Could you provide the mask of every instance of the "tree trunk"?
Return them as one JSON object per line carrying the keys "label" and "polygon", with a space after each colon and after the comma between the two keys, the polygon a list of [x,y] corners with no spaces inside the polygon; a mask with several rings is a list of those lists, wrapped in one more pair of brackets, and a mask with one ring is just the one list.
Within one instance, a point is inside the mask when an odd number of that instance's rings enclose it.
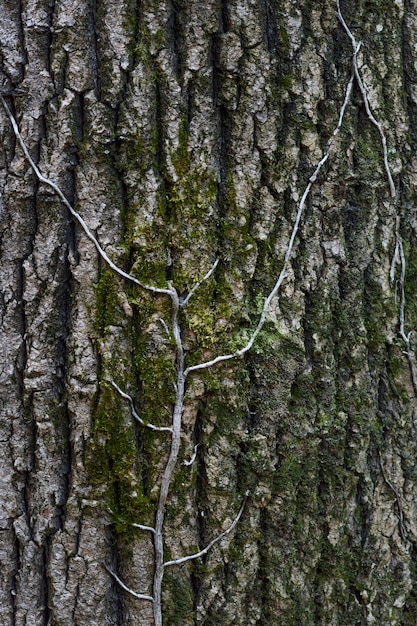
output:
{"label": "tree trunk", "polygon": [[[342,2],[339,16],[337,0],[204,0],[3,0],[0,6],[0,92],[18,124],[21,137],[42,175],[60,188],[110,259],[140,283],[157,288],[156,294],[113,271],[51,185],[41,181],[22,150],[5,107],[0,106],[1,158],[0,333],[0,623],[5,626],[153,626],[155,600],[135,598],[127,589],[153,598],[155,565],[202,551],[241,515],[234,527],[200,558],[161,568],[163,625],[264,626],[415,625],[417,612],[417,389],[412,331],[417,328],[417,160],[417,4],[408,0]],[[173,456],[170,430],[173,417],[181,423],[180,444],[164,505],[160,497],[161,481]],[[249,341],[282,269],[285,277],[250,350],[235,356]],[[162,553],[156,559],[154,548],[154,529],[157,507],[162,511]],[[185,391],[183,411],[178,387],[179,345],[184,349]],[[234,357],[205,368],[192,368],[222,355]],[[207,275],[217,258],[218,264],[184,305],[189,290]],[[325,153],[328,157],[315,178],[314,171]],[[182,308],[174,311],[174,291]],[[352,76],[352,95],[344,99]]]}

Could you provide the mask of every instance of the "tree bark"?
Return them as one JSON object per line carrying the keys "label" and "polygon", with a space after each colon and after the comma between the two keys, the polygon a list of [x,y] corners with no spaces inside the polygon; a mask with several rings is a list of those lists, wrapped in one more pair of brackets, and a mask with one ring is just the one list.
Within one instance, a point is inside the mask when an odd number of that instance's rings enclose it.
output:
{"label": "tree bark", "polygon": [[[143,283],[167,290],[171,284],[182,299],[219,259],[213,274],[200,285],[178,316],[186,368],[241,349],[257,326],[264,302],[281,272],[303,193],[333,136],[332,151],[309,192],[284,280],[252,349],[238,358],[189,373],[186,382],[179,457],[168,492],[162,533],[165,562],[199,552],[232,524],[249,490],[243,513],[236,526],[200,558],[165,568],[162,586],[163,625],[336,626],[342,624],[414,626],[417,612],[417,414],[413,331],[417,329],[417,161],[417,5],[409,0],[341,2],[341,13],[360,47],[357,65],[371,111],[383,129],[396,195],[390,189],[380,132],[371,119],[356,75],[339,134],[334,135],[352,71],[352,43],[338,16],[336,1],[234,0],[3,0],[0,6],[0,92],[17,121],[24,142],[43,175],[59,186],[113,262]],[[152,532],[132,525],[153,526],[170,447],[169,433],[143,427],[113,383],[130,396],[141,421],[170,428],[178,364],[170,298],[141,289],[112,272],[53,189],[40,182],[18,143],[5,109],[0,107],[0,349],[0,623],[5,626],[57,626],[154,625],[152,602],[126,593],[111,572],[135,593],[153,596],[154,556]]]}

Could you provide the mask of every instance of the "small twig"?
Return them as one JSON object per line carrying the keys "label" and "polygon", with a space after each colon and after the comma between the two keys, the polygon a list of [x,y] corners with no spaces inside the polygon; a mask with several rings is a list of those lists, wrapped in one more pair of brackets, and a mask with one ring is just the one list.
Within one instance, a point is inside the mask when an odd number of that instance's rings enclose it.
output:
{"label": "small twig", "polygon": [[165,331],[169,338],[170,335],[170,332],[168,327],[166,323],[163,319],[164,318],[158,318],[159,321],[161,325]]}
{"label": "small twig", "polygon": [[405,283],[406,263],[402,240],[399,231],[399,220],[397,217],[396,230],[396,245],[390,271],[390,279],[395,275],[395,265],[399,259],[401,268],[400,272],[400,276],[398,281],[400,292],[399,325],[399,333],[406,346],[404,353],[407,358],[409,366],[414,392],[417,394],[417,374],[414,359],[414,354],[411,343],[412,332],[406,333],[405,328],[405,307],[406,303],[405,298]]}
{"label": "small twig", "polygon": [[142,594],[136,592],[127,586],[110,568],[105,565],[104,567],[108,572],[124,590],[133,596],[138,599],[152,601],[150,602],[154,602],[154,598],[150,595]]}
{"label": "small twig", "polygon": [[201,443],[199,443],[194,446],[194,448],[193,453],[189,461],[184,461],[183,460],[182,465],[187,466],[191,466],[194,462],[197,456],[197,451],[200,444]]}
{"label": "small twig", "polygon": [[383,478],[388,487],[392,490],[395,495],[398,509],[399,521],[399,526],[401,538],[405,541],[407,540],[407,531],[404,524],[404,515],[401,501],[401,497],[398,491],[391,481],[388,478],[386,474],[382,460],[382,456],[379,450],[379,462]]}
{"label": "small twig", "polygon": [[135,409],[133,400],[131,396],[120,389],[117,384],[113,381],[111,381],[112,386],[116,389],[120,396],[129,401],[131,409],[131,412],[134,418],[142,425],[154,431],[173,432],[172,427],[159,427],[154,425],[150,423],[146,423],[138,414]]}
{"label": "small twig", "polygon": [[343,18],[340,8],[339,0],[337,0],[337,10],[339,19],[352,42],[353,50],[353,56],[352,60],[353,72],[346,89],[344,101],[340,111],[338,123],[328,143],[326,150],[311,177],[302,197],[297,211],[296,218],[286,252],[282,270],[272,290],[266,300],[258,324],[246,345],[241,349],[233,353],[219,356],[209,361],[188,367],[185,371],[186,376],[193,371],[209,368],[218,363],[243,355],[251,349],[256,338],[265,323],[270,304],[287,275],[287,268],[295,240],[306,201],[312,186],[316,182],[318,174],[329,157],[333,143],[333,138],[339,133],[347,105],[351,94],[354,78],[356,78],[364,103],[367,114],[372,123],[376,126],[380,134],[383,151],[384,163],[392,197],[396,197],[396,192],[388,161],[387,142],[382,126],[376,119],[372,113],[365,88],[358,69],[357,56],[362,44],[358,43]]}
{"label": "small twig", "polygon": [[233,353],[223,355],[216,357],[209,361],[190,366],[185,370],[184,375],[186,376],[193,371],[209,368],[218,363],[242,356],[251,349],[266,320],[271,302],[278,292],[283,282],[288,275],[288,267],[294,244],[299,228],[306,201],[313,185],[316,181],[319,173],[323,166],[329,158],[333,145],[333,141],[339,132],[341,128],[345,111],[351,95],[353,82],[354,78],[352,74],[347,86],[343,103],[341,107],[337,124],[327,144],[327,147],[321,159],[310,178],[306,188],[303,194],[297,210],[296,217],[286,251],[283,266],[276,282],[268,297],[265,299],[262,312],[256,327],[245,346]]}
{"label": "small twig", "polygon": [[337,9],[338,17],[344,29],[351,41],[353,49],[353,54],[352,61],[354,73],[361,93],[367,115],[372,124],[376,127],[380,135],[383,151],[383,159],[392,198],[396,198],[396,189],[393,180],[388,160],[387,140],[381,123],[376,119],[371,110],[369,103],[367,92],[360,74],[357,59],[358,52],[361,46],[361,42],[357,43],[355,38],[348,26],[341,12],[339,0],[337,0]]}
{"label": "small twig", "polygon": [[186,306],[186,305],[190,299],[196,291],[201,285],[204,281],[208,280],[215,270],[219,262],[219,259],[216,259],[213,265],[203,278],[198,282],[194,285],[188,294],[184,299],[179,298],[179,306],[182,307]]}
{"label": "small twig", "polygon": [[12,125],[14,133],[23,151],[26,158],[39,181],[47,185],[52,188],[79,224],[88,238],[92,241],[100,255],[111,269],[124,278],[136,284],[145,290],[160,294],[170,295],[170,290],[156,287],[143,283],[116,265],[110,258],[101,246],[81,216],[73,207],[57,184],[42,174],[30,155],[27,147],[22,137],[17,123],[7,104],[0,94],[0,99]]}
{"label": "small twig", "polygon": [[409,336],[405,332],[405,275],[406,265],[404,251],[401,237],[397,229],[397,243],[399,256],[401,267],[399,282],[400,288],[400,307],[399,318],[400,326],[399,331],[400,335],[408,347],[409,341]]}
{"label": "small twig", "polygon": [[139,529],[144,531],[148,531],[154,534],[155,533],[155,529],[152,527],[136,523],[133,523],[132,526]]}
{"label": "small twig", "polygon": [[400,223],[399,216],[397,216],[396,223],[396,233],[395,248],[390,268],[390,282],[391,286],[394,286],[395,280],[396,266],[399,261],[400,263],[400,247],[399,243],[400,239],[399,230]]}
{"label": "small twig", "polygon": [[155,518],[154,549],[153,605],[154,621],[154,626],[162,626],[162,584],[164,573],[164,531],[165,509],[170,486],[177,463],[180,448],[182,427],[182,416],[184,408],[185,386],[184,366],[185,360],[184,348],[182,343],[181,328],[179,318],[179,297],[175,288],[168,282],[172,307],[172,333],[175,341],[176,351],[176,395],[175,402],[172,412],[172,434],[169,455],[161,480],[159,495]]}
{"label": "small twig", "polygon": [[224,531],[209,543],[205,548],[198,552],[181,558],[168,561],[164,563],[164,567],[182,564],[188,561],[196,559],[204,555],[217,543],[234,529],[238,522],[243,512],[249,492],[247,490],[245,498],[236,517],[230,526]]}

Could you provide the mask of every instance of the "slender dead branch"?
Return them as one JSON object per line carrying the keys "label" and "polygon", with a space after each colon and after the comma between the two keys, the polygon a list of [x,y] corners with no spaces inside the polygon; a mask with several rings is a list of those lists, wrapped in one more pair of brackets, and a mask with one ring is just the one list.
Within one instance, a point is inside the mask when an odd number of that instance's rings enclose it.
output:
{"label": "slender dead branch", "polygon": [[194,446],[194,448],[193,453],[190,459],[190,460],[182,462],[182,465],[187,466],[191,466],[194,462],[197,456],[197,454],[198,448],[200,444],[199,443]]}
{"label": "slender dead branch", "polygon": [[168,561],[164,563],[164,567],[169,567],[175,565],[179,565],[191,560],[197,559],[206,554],[213,546],[230,533],[231,533],[239,521],[244,509],[249,492],[246,492],[246,496],[235,519],[229,527],[214,539],[203,549],[196,553],[180,558]]}
{"label": "slender dead branch", "polygon": [[139,529],[144,531],[148,531],[154,534],[155,533],[155,529],[152,527],[136,523],[133,523],[132,526]]}
{"label": "slender dead branch", "polygon": [[367,115],[372,124],[376,127],[380,135],[383,152],[383,159],[392,198],[396,198],[396,189],[393,180],[388,160],[387,141],[382,124],[376,119],[371,110],[366,89],[359,71],[357,56],[361,46],[361,41],[358,45],[354,36],[348,26],[341,12],[339,0],[337,0],[337,12],[339,20],[351,41],[353,49],[353,54],[352,61],[354,73],[357,83],[361,93]]}
{"label": "slender dead branch", "polygon": [[162,427],[156,426],[150,423],[146,423],[138,414],[135,409],[133,400],[131,396],[120,389],[117,384],[113,381],[111,381],[113,388],[118,392],[120,396],[127,400],[130,404],[132,416],[142,425],[150,429],[150,430],[157,431],[168,432],[172,433],[172,427]]}
{"label": "slender dead branch", "polygon": [[396,230],[396,244],[393,258],[390,270],[390,278],[392,283],[395,276],[395,266],[399,261],[400,265],[400,276],[397,283],[399,287],[400,294],[399,315],[399,334],[405,344],[406,349],[403,352],[407,358],[411,376],[412,383],[415,394],[417,394],[417,373],[415,363],[414,353],[411,342],[412,331],[406,333],[405,326],[405,309],[406,305],[405,290],[405,283],[406,263],[402,239],[399,230],[399,220],[397,217]]}
{"label": "slender dead branch", "polygon": [[395,248],[390,267],[390,283],[392,288],[395,283],[396,269],[396,265],[401,262],[400,259],[400,244],[399,246],[400,238],[399,230],[400,226],[400,220],[398,215],[396,220],[395,243]]}
{"label": "slender dead branch", "polygon": [[170,332],[168,327],[166,323],[163,319],[164,318],[158,318],[158,320],[165,331],[168,337],[170,337]]}
{"label": "slender dead branch", "polygon": [[187,303],[204,281],[208,280],[215,270],[219,262],[219,259],[216,259],[213,265],[203,278],[198,282],[194,285],[188,294],[184,299],[180,299],[179,304],[180,307],[184,307]]}
{"label": "slender dead branch", "polygon": [[152,596],[145,594],[138,593],[133,590],[124,583],[109,567],[105,566],[105,568],[108,572],[116,581],[122,589],[123,589],[131,595],[138,599],[143,600],[147,600],[153,602],[154,602],[154,598]]}
{"label": "slender dead branch", "polygon": [[399,331],[400,335],[408,347],[410,340],[410,333],[406,334],[405,329],[405,278],[406,264],[402,240],[397,230],[397,242],[401,267],[399,282],[400,290],[400,300],[399,323]]}
{"label": "slender dead branch", "polygon": [[404,516],[401,497],[400,493],[387,476],[383,463],[382,458],[381,452],[379,450],[379,462],[382,475],[385,483],[391,489],[395,496],[398,510],[399,526],[401,538],[405,541],[407,540],[407,531],[404,524]]}
{"label": "slender dead branch", "polygon": [[[234,530],[242,515],[246,501],[247,493],[236,517],[227,529],[221,533],[199,552],[177,559],[164,562],[164,529],[166,504],[180,450],[186,379],[187,375],[194,371],[211,367],[220,362],[229,360],[243,355],[251,349],[266,320],[272,302],[287,276],[291,257],[306,203],[312,187],[316,181],[332,150],[335,137],[340,131],[347,106],[351,96],[353,82],[356,78],[363,97],[368,117],[377,127],[380,133],[384,151],[384,161],[390,183],[391,193],[395,196],[395,190],[389,170],[385,136],[382,129],[371,113],[365,89],[358,70],[357,57],[361,43],[357,44],[341,15],[338,1],[337,4],[339,17],[352,42],[354,50],[351,76],[347,86],[338,121],[321,159],[316,167],[309,180],[296,211],[295,219],[285,253],[281,271],[272,289],[266,298],[257,325],[244,346],[235,352],[219,356],[209,361],[186,367],[179,318],[179,309],[185,307],[202,283],[212,276],[218,264],[218,258],[200,281],[196,283],[185,297],[180,299],[175,288],[169,283],[165,289],[143,283],[116,265],[106,253],[84,220],[70,203],[58,185],[43,175],[30,155],[15,119],[5,101],[0,95],[1,100],[23,152],[39,182],[47,185],[55,192],[96,248],[100,256],[109,267],[122,277],[150,292],[167,296],[171,299],[172,309],[172,332],[161,318],[160,322],[167,334],[174,337],[176,357],[175,403],[173,408],[171,427],[161,427],[145,423],[136,411],[132,397],[123,391],[112,381],[112,385],[122,398],[130,403],[132,415],[140,424],[155,431],[165,431],[170,433],[171,440],[167,463],[163,471],[155,517],[155,527],[138,524],[132,524],[138,529],[152,533],[154,550],[154,572],[152,595],[138,593],[129,588],[109,567],[105,568],[122,589],[138,599],[153,602],[154,626],[162,626],[162,585],[165,567],[181,564],[205,555],[216,544]],[[191,465],[195,460],[198,449],[195,445],[193,456],[185,465]]]}
{"label": "slender dead branch", "polygon": [[350,39],[353,47],[352,65],[353,69],[351,77],[346,88],[344,101],[340,111],[338,123],[331,137],[328,142],[327,147],[322,157],[310,179],[299,204],[293,228],[284,259],[282,270],[272,290],[266,300],[257,326],[245,346],[236,352],[216,357],[211,360],[188,367],[185,371],[185,376],[194,371],[208,368],[218,363],[241,356],[251,349],[256,338],[265,323],[271,302],[276,295],[287,275],[288,264],[292,253],[295,239],[298,233],[300,222],[306,201],[321,169],[328,159],[333,145],[333,140],[340,130],[347,105],[350,99],[354,79],[356,78],[364,103],[367,114],[370,120],[376,127],[380,134],[383,151],[384,164],[392,198],[396,197],[396,191],[388,161],[387,143],[383,127],[376,119],[371,111],[366,90],[359,72],[357,58],[362,42],[358,43],[346,23],[341,12],[339,0],[337,0],[337,9],[338,17]]}
{"label": "slender dead branch", "polygon": [[155,626],[162,626],[162,584],[164,573],[164,544],[163,537],[165,514],[165,510],[169,489],[177,462],[180,449],[185,390],[185,358],[181,335],[181,329],[178,316],[180,304],[176,289],[169,283],[170,294],[172,305],[172,330],[176,347],[176,371],[177,375],[175,388],[176,392],[176,397],[172,415],[172,422],[171,445],[167,462],[162,477],[155,521],[154,543],[155,563],[153,584],[154,610],[154,618]]}
{"label": "slender dead branch", "polygon": [[40,182],[52,188],[69,211],[79,224],[88,238],[95,246],[99,254],[109,267],[122,277],[131,282],[148,291],[159,294],[170,295],[170,290],[149,285],[140,281],[130,274],[123,270],[113,262],[101,246],[98,241],[81,216],[73,207],[57,184],[42,174],[33,160],[23,139],[16,121],[3,97],[0,94],[0,99],[12,125],[14,133],[20,145],[29,164]]}
{"label": "slender dead branch", "polygon": [[322,158],[316,167],[309,180],[298,207],[293,227],[284,258],[283,266],[276,282],[272,290],[265,300],[258,324],[244,347],[232,353],[215,357],[211,360],[187,367],[184,373],[185,377],[190,373],[197,370],[207,369],[218,363],[242,356],[251,349],[258,335],[264,326],[271,303],[273,299],[277,294],[283,282],[288,275],[288,267],[294,244],[299,228],[301,219],[307,199],[313,185],[317,180],[318,174],[328,159],[332,150],[334,139],[340,131],[347,105],[350,99],[354,77],[353,72],[346,88],[344,100],[339,115],[337,124],[328,142]]}

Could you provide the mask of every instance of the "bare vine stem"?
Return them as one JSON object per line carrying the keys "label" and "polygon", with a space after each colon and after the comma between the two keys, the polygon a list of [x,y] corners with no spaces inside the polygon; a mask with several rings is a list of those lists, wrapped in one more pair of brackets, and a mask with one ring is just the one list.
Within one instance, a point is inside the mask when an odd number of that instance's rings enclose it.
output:
{"label": "bare vine stem", "polygon": [[371,110],[366,89],[359,71],[357,56],[361,46],[362,41],[358,44],[353,34],[349,28],[341,12],[340,5],[340,0],[336,0],[338,17],[346,33],[350,39],[352,44],[353,50],[352,62],[354,74],[361,93],[366,112],[370,121],[377,129],[380,135],[383,152],[383,159],[392,198],[396,198],[396,190],[389,164],[388,159],[387,141],[382,124],[376,119]]}
{"label": "bare vine stem", "polygon": [[[245,498],[238,513],[236,517],[227,529],[220,534],[214,539],[203,549],[196,553],[176,559],[168,561],[164,563],[164,567],[167,567],[175,565],[179,565],[191,560],[197,559],[204,555],[217,543],[231,532],[235,527],[239,521],[244,509],[246,501],[246,498]],[[246,497],[249,495],[249,491],[246,492]]]}
{"label": "bare vine stem", "polygon": [[151,423],[148,423],[143,420],[136,411],[132,397],[128,394],[121,390],[119,386],[113,381],[110,381],[113,387],[119,394],[123,398],[129,401],[131,407],[131,411],[132,415],[141,425],[146,427],[154,431],[159,431],[172,432],[172,427],[162,427],[156,426]]}
{"label": "bare vine stem", "polygon": [[[408,361],[414,391],[417,395],[417,375],[411,343],[412,330],[406,334],[405,327],[405,276],[406,264],[400,229],[400,220],[397,216],[395,237],[396,241],[395,249],[390,268],[390,279],[392,286],[395,281],[395,264],[400,263],[400,276],[397,282],[400,293],[399,320],[399,334],[406,346],[404,353]],[[365,86],[359,71],[357,56],[361,44],[358,45],[341,12],[339,0],[337,0],[337,7],[338,17],[345,31],[352,42],[353,52],[352,60],[354,75],[361,93],[367,115],[369,119],[378,130],[381,140],[384,164],[392,198],[396,198],[396,190],[388,160],[387,140],[381,123],[376,119],[371,110]],[[391,489],[395,496],[398,510],[400,536],[405,542],[407,539],[407,532],[404,523],[404,517],[401,496],[398,490],[387,476],[382,459],[381,453],[379,450],[379,462],[382,475],[385,483]]]}
{"label": "bare vine stem", "polygon": [[243,355],[251,349],[258,335],[262,329],[266,321],[269,308],[273,299],[277,294],[283,282],[287,276],[288,266],[292,253],[296,237],[298,233],[301,219],[307,199],[313,185],[317,180],[319,173],[329,157],[333,146],[334,139],[340,131],[347,105],[350,99],[354,78],[353,72],[346,88],[344,100],[340,110],[338,122],[331,136],[328,141],[327,146],[322,158],[319,162],[309,180],[298,206],[296,216],[284,258],[283,266],[276,282],[270,293],[265,300],[261,314],[256,327],[245,346],[238,350],[232,353],[218,356],[208,361],[187,367],[184,373],[185,376],[195,371],[209,368],[218,363],[226,361]]}
{"label": "bare vine stem", "polygon": [[382,455],[379,450],[379,462],[382,475],[385,483],[391,489],[395,496],[398,510],[399,526],[400,534],[403,541],[407,541],[407,531],[404,524],[404,516],[402,504],[401,497],[400,493],[387,476],[383,463],[382,459]]}
{"label": "bare vine stem", "polygon": [[[330,156],[335,138],[340,131],[355,79],[361,92],[368,117],[377,128],[381,137],[384,156],[384,163],[390,187],[391,195],[395,198],[395,189],[388,163],[386,138],[382,127],[371,112],[366,91],[358,69],[357,56],[362,44],[356,42],[343,17],[337,0],[337,11],[338,17],[353,45],[352,73],[346,89],[337,124],[328,142],[322,157],[311,176],[298,205],[294,222],[284,257],[281,271],[272,289],[266,298],[257,324],[245,345],[235,352],[218,356],[208,361],[186,367],[179,318],[179,310],[187,304],[201,284],[212,276],[218,264],[218,258],[204,277],[193,286],[185,298],[180,299],[175,288],[169,282],[166,289],[143,283],[114,263],[104,250],[95,236],[81,216],[70,203],[58,185],[49,178],[43,175],[31,156],[21,134],[17,122],[1,94],[0,99],[9,118],[15,135],[29,164],[40,183],[47,185],[53,190],[80,226],[89,240],[93,243],[103,261],[120,276],[143,289],[156,294],[167,296],[171,299],[172,311],[171,327],[176,347],[176,394],[171,427],[161,427],[145,423],[136,412],[132,397],[112,382],[113,386],[120,396],[129,402],[132,415],[138,422],[154,431],[165,431],[171,434],[171,443],[168,458],[161,481],[159,496],[155,518],[155,527],[138,524],[133,525],[138,529],[150,532],[153,538],[154,552],[154,571],[152,595],[138,593],[126,585],[112,569],[105,567],[109,573],[122,589],[138,599],[152,602],[155,626],[162,626],[162,601],[161,597],[164,568],[181,564],[205,555],[217,543],[234,530],[242,515],[246,501],[247,494],[235,518],[228,528],[211,541],[206,547],[196,553],[168,561],[164,561],[164,524],[167,499],[174,472],[177,465],[180,447],[185,393],[185,384],[188,375],[195,371],[210,368],[218,363],[242,356],[250,350],[264,325],[272,302],[288,274],[289,265],[306,202],[321,170]],[[159,320],[168,334],[169,329],[163,320]],[[196,447],[194,453],[189,465],[195,460]],[[402,338],[407,337],[403,331]]]}
{"label": "bare vine stem", "polygon": [[204,281],[208,280],[214,272],[219,262],[219,259],[216,259],[214,263],[210,269],[203,278],[192,287],[187,296],[183,299],[179,299],[179,306],[181,307],[185,307],[188,302],[193,295],[201,285]]}
{"label": "bare vine stem", "polygon": [[[167,288],[160,288],[143,283],[117,266],[102,248],[82,217],[73,207],[57,184],[42,174],[40,170],[32,158],[20,132],[18,125],[4,98],[0,95],[0,99],[9,118],[16,137],[30,166],[40,182],[52,188],[82,228],[87,237],[92,241],[102,259],[119,275],[146,290],[158,294],[170,297],[172,305],[172,333],[174,337],[176,348],[176,398],[172,414],[172,427],[161,427],[145,423],[135,409],[132,397],[124,391],[112,380],[112,385],[122,398],[126,399],[129,403],[133,417],[142,425],[154,431],[165,431],[171,433],[171,445],[167,463],[162,476],[154,528],[140,524],[135,525],[138,529],[151,532],[153,536],[154,550],[154,574],[152,596],[145,594],[138,593],[128,587],[112,569],[105,567],[120,587],[138,599],[152,601],[153,607],[155,626],[162,626],[162,607],[161,594],[164,569],[164,524],[166,503],[170,486],[175,468],[177,464],[180,446],[185,392],[185,358],[181,335],[181,329],[178,316],[180,308],[186,306],[192,296],[204,281],[208,280],[214,272],[218,263],[217,259],[201,280],[197,282],[184,299],[180,300],[176,289],[169,282]],[[232,530],[242,515],[243,509],[243,504],[235,521],[228,530],[224,532],[210,544],[213,545]],[[169,331],[164,321],[160,320],[166,331]]]}
{"label": "bare vine stem", "polygon": [[390,275],[391,284],[395,283],[395,267],[398,262],[400,265],[400,275],[397,284],[400,293],[399,314],[399,334],[405,344],[405,349],[403,352],[407,358],[409,366],[414,393],[417,395],[417,375],[415,363],[414,352],[412,346],[411,339],[413,334],[412,330],[406,333],[405,326],[405,308],[406,304],[405,291],[405,283],[406,263],[402,239],[400,233],[400,221],[397,217],[396,228],[396,246],[391,264]]}
{"label": "bare vine stem", "polygon": [[275,285],[266,299],[257,325],[245,346],[234,353],[217,357],[209,361],[186,368],[181,335],[181,329],[178,316],[180,308],[185,306],[201,284],[213,274],[218,264],[218,259],[203,278],[193,287],[185,298],[180,301],[176,289],[170,284],[164,289],[145,284],[121,269],[110,259],[79,213],[74,209],[58,185],[43,175],[33,160],[21,135],[16,121],[4,99],[0,96],[3,105],[10,120],[17,139],[28,161],[39,181],[52,188],[82,228],[88,238],[92,241],[101,257],[116,273],[146,290],[158,294],[169,296],[172,304],[172,330],[176,347],[176,397],[172,415],[172,426],[168,428],[145,424],[136,411],[132,398],[113,382],[113,386],[120,395],[129,402],[133,417],[142,424],[153,430],[167,430],[171,436],[171,444],[167,463],[162,476],[154,528],[139,524],[135,527],[152,533],[154,548],[154,571],[152,596],[137,593],[126,585],[114,571],[107,567],[107,570],[122,589],[139,599],[152,601],[155,626],[162,626],[162,584],[165,567],[186,562],[204,555],[218,542],[233,530],[240,519],[245,505],[245,499],[236,517],[228,529],[221,533],[199,552],[176,560],[176,562],[164,562],[164,527],[165,511],[170,485],[178,460],[181,437],[186,378],[191,372],[202,369],[206,369],[220,362],[244,355],[251,349],[266,320],[270,305],[286,277],[289,263],[306,201],[321,169],[329,157],[333,144],[333,139],[340,131],[345,110],[351,95],[353,80],[353,73],[346,89],[344,101],[340,111],[338,122],[321,160],[315,169],[302,196],[286,251],[283,266]]}
{"label": "bare vine stem", "polygon": [[198,442],[194,447],[194,449],[191,457],[190,460],[182,462],[182,465],[187,466],[191,466],[194,462],[197,456],[197,454],[198,448],[200,444]]}
{"label": "bare vine stem", "polygon": [[154,604],[154,597],[146,594],[137,593],[123,582],[113,570],[106,566],[104,567],[112,577],[116,580],[120,587],[133,596],[138,599],[150,601]]}
{"label": "bare vine stem", "polygon": [[132,526],[139,529],[144,531],[148,531],[152,533],[155,533],[155,529],[152,527],[145,525],[137,523],[133,523]]}
{"label": "bare vine stem", "polygon": [[[393,258],[391,263],[390,274],[391,285],[395,283],[395,267],[398,262],[400,263],[400,276],[398,282],[400,293],[399,322],[399,333],[406,346],[404,353],[408,360],[414,392],[417,394],[417,374],[414,359],[414,354],[411,343],[412,331],[406,333],[405,328],[405,276],[406,264],[402,240],[399,230],[399,219],[397,216],[395,233],[396,243]],[[352,60],[354,75],[361,93],[367,115],[369,119],[378,130],[380,135],[383,152],[383,156],[384,164],[392,198],[395,199],[397,195],[395,186],[388,160],[387,140],[381,123],[376,119],[371,110],[365,86],[359,71],[357,57],[361,43],[357,44],[356,40],[348,26],[341,12],[340,5],[340,1],[337,0],[337,7],[338,17],[344,29],[351,41],[354,50]]]}
{"label": "bare vine stem", "polygon": [[4,98],[0,94],[0,99],[12,125],[14,133],[23,151],[26,158],[39,181],[52,188],[83,230],[88,239],[90,239],[96,248],[99,254],[109,267],[119,275],[129,281],[148,291],[159,294],[170,295],[170,290],[153,286],[143,283],[130,274],[126,272],[114,263],[101,246],[97,239],[81,216],[74,208],[68,200],[58,185],[50,179],[42,174],[30,154],[21,134],[17,123]]}
{"label": "bare vine stem", "polygon": [[166,502],[172,477],[177,463],[180,446],[185,390],[184,361],[184,351],[181,336],[181,331],[178,318],[179,306],[178,294],[174,288],[170,285],[172,306],[172,328],[176,346],[176,365],[177,373],[175,406],[173,410],[171,444],[168,460],[163,473],[156,516],[154,539],[155,563],[153,584],[154,614],[155,626],[162,626],[162,604],[161,593],[164,570],[164,557],[163,534]]}

